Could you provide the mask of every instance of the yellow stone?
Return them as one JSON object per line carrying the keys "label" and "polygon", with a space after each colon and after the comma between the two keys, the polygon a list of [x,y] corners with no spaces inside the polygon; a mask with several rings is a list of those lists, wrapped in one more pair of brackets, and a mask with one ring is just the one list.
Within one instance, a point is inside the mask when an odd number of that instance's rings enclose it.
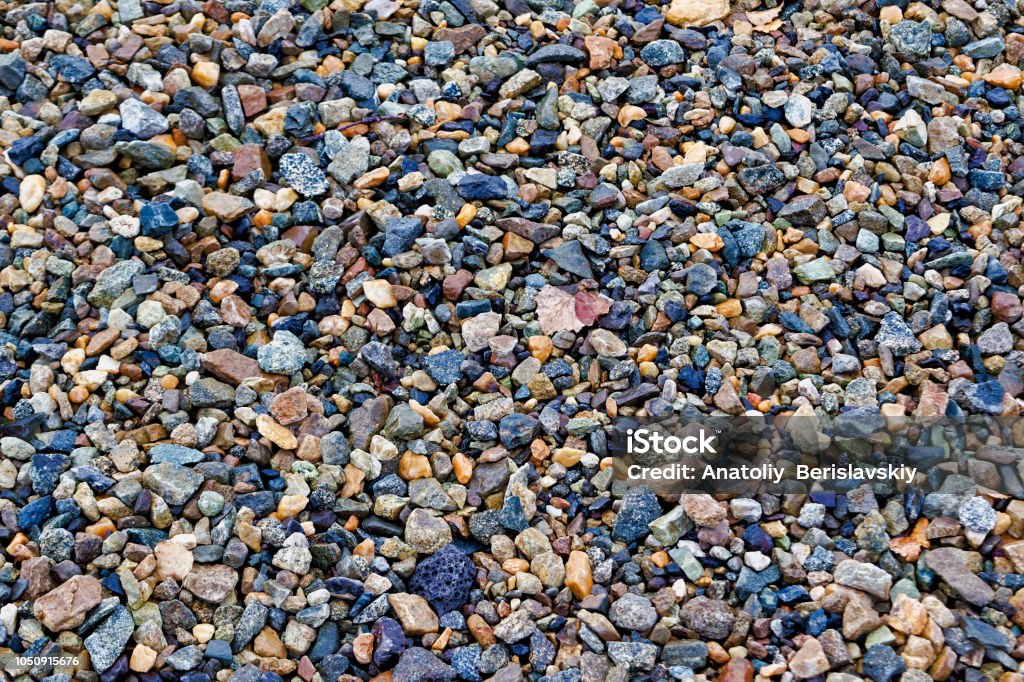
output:
{"label": "yellow stone", "polygon": [[130,658],[129,666],[132,671],[140,673],[145,673],[150,671],[156,660],[157,656],[157,652],[144,644],[137,644]]}
{"label": "yellow stone", "polygon": [[303,495],[283,495],[279,503],[277,510],[277,515],[279,519],[284,519],[297,516],[308,505],[308,498]]}
{"label": "yellow stone", "polygon": [[731,318],[739,316],[742,312],[742,303],[737,299],[729,299],[716,305],[716,312],[726,318]]}
{"label": "yellow stone", "polygon": [[297,439],[291,431],[279,424],[270,417],[266,415],[258,415],[256,419],[257,431],[263,436],[279,447],[286,450],[294,450],[298,445]]}
{"label": "yellow stone", "polygon": [[389,178],[389,170],[385,167],[381,167],[368,172],[354,181],[353,186],[357,189],[367,189],[381,185]]}
{"label": "yellow stone", "polygon": [[467,484],[471,480],[473,472],[473,462],[464,454],[459,451],[452,459],[453,470],[458,481],[463,485]]}
{"label": "yellow stone", "polygon": [[552,460],[568,468],[578,464],[579,462],[586,453],[584,450],[568,447],[561,447],[554,450],[552,454]]}
{"label": "yellow stone", "polygon": [[700,233],[693,235],[690,239],[690,243],[698,248],[702,248],[712,252],[716,252],[722,249],[724,245],[722,238],[718,235],[714,233]]}
{"label": "yellow stone", "polygon": [[630,123],[644,119],[646,116],[646,112],[638,106],[626,104],[619,111],[617,119],[621,127],[627,127]]}
{"label": "yellow stone", "polygon": [[591,593],[593,586],[593,578],[588,555],[582,551],[574,550],[570,554],[565,566],[566,576],[564,581],[577,600],[582,600]]}
{"label": "yellow stone", "polygon": [[210,624],[198,624],[193,628],[192,633],[199,643],[203,644],[211,640],[214,635],[216,630],[214,625]]}
{"label": "yellow stone", "polygon": [[408,451],[399,459],[398,470],[399,476],[405,480],[410,480],[428,478],[432,477],[432,472],[428,458],[426,456],[417,454]]}
{"label": "yellow stone", "polygon": [[529,337],[528,346],[532,356],[541,362],[546,362],[550,355],[553,349],[553,342],[549,337],[542,335],[536,335]]}
{"label": "yellow stone", "polygon": [[987,83],[996,86],[1016,90],[1020,88],[1022,81],[1022,73],[1020,69],[1011,65],[1003,63],[999,65],[983,77]]}
{"label": "yellow stone", "polygon": [[666,15],[666,20],[673,25],[681,27],[703,26],[726,17],[730,11],[729,0],[673,0]]}
{"label": "yellow stone", "polygon": [[922,343],[925,349],[929,350],[944,349],[953,349],[953,339],[949,332],[943,324],[939,324],[921,333],[918,338]]}
{"label": "yellow stone", "polygon": [[464,227],[470,223],[475,217],[477,213],[477,209],[473,204],[467,203],[460,210],[456,218],[456,222],[462,227]]}
{"label": "yellow stone", "polygon": [[287,109],[278,107],[257,118],[253,122],[254,128],[264,136],[268,136],[276,134],[283,134]]}
{"label": "yellow stone", "polygon": [[938,213],[927,220],[931,233],[936,236],[940,235],[949,227],[951,220],[951,214],[947,213]]}
{"label": "yellow stone", "polygon": [[216,86],[219,80],[220,70],[220,65],[214,62],[201,62],[194,65],[192,71],[192,81],[203,88],[210,88]]}

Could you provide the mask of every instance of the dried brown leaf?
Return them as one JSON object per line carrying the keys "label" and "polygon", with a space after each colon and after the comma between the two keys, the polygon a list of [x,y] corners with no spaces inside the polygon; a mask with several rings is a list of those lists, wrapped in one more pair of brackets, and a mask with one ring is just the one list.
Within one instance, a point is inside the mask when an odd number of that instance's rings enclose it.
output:
{"label": "dried brown leaf", "polygon": [[567,330],[575,332],[579,331],[586,325],[576,316],[576,299],[574,295],[554,286],[546,285],[540,289],[536,297],[537,311],[542,330],[545,334],[550,335]]}
{"label": "dried brown leaf", "polygon": [[538,315],[542,330],[549,335],[564,331],[578,332],[586,326],[594,324],[598,318],[610,310],[612,301],[606,297],[583,291],[572,294],[555,286],[547,285],[538,292],[536,299]]}

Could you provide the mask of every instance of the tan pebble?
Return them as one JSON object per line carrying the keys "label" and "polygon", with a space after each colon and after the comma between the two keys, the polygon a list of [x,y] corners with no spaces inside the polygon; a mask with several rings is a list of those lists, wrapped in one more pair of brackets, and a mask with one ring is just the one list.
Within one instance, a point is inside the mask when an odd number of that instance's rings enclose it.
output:
{"label": "tan pebble", "polygon": [[371,633],[362,633],[355,638],[352,643],[353,651],[353,655],[359,663],[365,665],[371,662],[374,645],[374,635]]}
{"label": "tan pebble", "polygon": [[44,177],[40,175],[30,175],[22,180],[19,190],[19,202],[21,206],[26,212],[31,213],[38,209],[42,203],[45,194],[46,186],[46,181]]}
{"label": "tan pebble", "polygon": [[391,308],[397,306],[397,301],[392,290],[392,285],[385,280],[375,279],[373,280],[368,280],[363,283],[363,291],[366,297],[371,303],[379,308]]}
{"label": "tan pebble", "polygon": [[150,671],[155,663],[157,656],[157,652],[144,644],[137,644],[134,649],[129,662],[129,666],[132,671],[140,673],[145,673]]}
{"label": "tan pebble", "polygon": [[629,126],[629,124],[636,121],[643,120],[646,116],[646,112],[641,107],[626,104],[620,109],[617,118],[620,126],[625,127]]}
{"label": "tan pebble", "polygon": [[192,633],[199,643],[206,643],[212,639],[216,630],[214,625],[204,623],[202,624],[198,624],[193,628]]}

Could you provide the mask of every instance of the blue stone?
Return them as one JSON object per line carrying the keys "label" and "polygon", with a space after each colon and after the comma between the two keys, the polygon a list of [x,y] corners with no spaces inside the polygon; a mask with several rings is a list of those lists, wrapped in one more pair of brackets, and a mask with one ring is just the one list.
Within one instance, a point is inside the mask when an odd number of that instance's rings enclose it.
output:
{"label": "blue stone", "polygon": [[479,173],[472,173],[464,176],[459,182],[457,189],[458,194],[466,200],[486,200],[507,198],[509,193],[508,187],[504,179],[500,176],[492,176]]}
{"label": "blue stone", "polygon": [[218,639],[208,641],[205,653],[205,657],[217,660],[225,664],[231,664],[233,657],[230,645],[227,641]]}
{"label": "blue stone", "polygon": [[49,494],[26,504],[20,511],[18,515],[18,525],[21,530],[26,531],[39,526],[44,521],[52,514],[54,509],[53,499]]}
{"label": "blue stone", "polygon": [[637,486],[629,489],[624,496],[620,510],[616,518],[613,530],[613,537],[627,543],[631,543],[647,535],[650,531],[649,524],[662,515],[659,502],[656,496],[648,486]]}
{"label": "blue stone", "polygon": [[425,356],[424,361],[427,373],[441,386],[447,386],[457,382],[463,377],[460,367],[465,358],[461,353],[455,350],[449,350]]}
{"label": "blue stone", "polygon": [[536,418],[523,414],[515,413],[503,417],[499,423],[499,434],[502,444],[509,449],[517,448],[529,444],[537,434],[538,422]]}
{"label": "blue stone", "polygon": [[162,202],[145,204],[140,211],[140,225],[142,235],[155,238],[170,234],[179,223],[178,217],[169,203]]}
{"label": "blue stone", "polygon": [[37,494],[48,495],[55,490],[61,474],[70,467],[70,459],[67,455],[59,454],[34,454],[31,459],[30,479],[34,490]]}
{"label": "blue stone", "polygon": [[398,254],[411,250],[415,240],[424,232],[423,224],[417,218],[389,218],[385,225],[385,239],[382,251],[385,256],[392,257]]}
{"label": "blue stone", "polygon": [[418,564],[409,582],[410,591],[425,598],[437,612],[443,614],[457,609],[467,602],[476,578],[476,569],[470,559],[461,551],[450,543]]}
{"label": "blue stone", "polygon": [[971,169],[967,175],[972,186],[985,191],[994,191],[1000,189],[1006,185],[1004,174],[1000,171],[989,171],[978,169]]}

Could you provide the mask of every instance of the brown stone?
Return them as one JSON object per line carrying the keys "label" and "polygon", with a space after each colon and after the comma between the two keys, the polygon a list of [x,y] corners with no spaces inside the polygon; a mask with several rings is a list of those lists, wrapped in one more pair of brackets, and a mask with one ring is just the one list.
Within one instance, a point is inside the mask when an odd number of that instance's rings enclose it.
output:
{"label": "brown stone", "polygon": [[487,31],[482,25],[476,24],[469,24],[458,28],[445,28],[437,30],[434,34],[433,40],[438,41],[449,41],[453,43],[456,55],[461,53],[474,46],[487,35]]}
{"label": "brown stone", "polygon": [[684,494],[681,501],[686,515],[698,525],[708,527],[717,525],[726,519],[724,507],[708,494]]}
{"label": "brown stone", "polygon": [[108,328],[98,332],[91,337],[85,351],[87,356],[91,357],[102,353],[112,346],[120,337],[120,329]]}
{"label": "brown stone", "polygon": [[502,239],[502,244],[505,261],[513,261],[527,256],[533,251],[534,245],[527,239],[521,236],[511,232],[507,232]]}
{"label": "brown stone", "polygon": [[227,348],[215,350],[202,355],[201,364],[204,369],[223,381],[236,385],[241,384],[246,378],[261,377],[258,361]]}
{"label": "brown stone", "polygon": [[21,567],[21,578],[27,582],[25,593],[26,599],[33,599],[51,591],[56,585],[51,575],[53,563],[50,558],[43,556],[39,557],[33,557],[24,561]]}
{"label": "brown stone", "polygon": [[1020,318],[1022,313],[1022,305],[1019,297],[1011,293],[1003,291],[998,291],[993,294],[991,301],[991,306],[994,317],[1000,321],[1006,322],[1011,324]]}
{"label": "brown stone", "polygon": [[273,169],[268,156],[261,145],[253,144],[243,144],[233,152],[233,159],[232,176],[234,180],[239,180],[257,169],[262,170],[265,178],[270,179]]}
{"label": "brown stone", "polygon": [[721,670],[718,678],[718,682],[752,682],[754,675],[753,667],[749,660],[744,658],[731,658]]}
{"label": "brown stone", "polygon": [[611,67],[614,59],[617,55],[621,56],[622,52],[620,47],[617,42],[607,37],[595,35],[591,35],[584,38],[584,44],[586,49],[589,54],[589,68],[592,70],[602,70]]}
{"label": "brown stone", "polygon": [[267,109],[267,98],[265,90],[261,87],[256,85],[247,85],[243,84],[237,86],[239,96],[246,117],[251,117],[261,113]]}
{"label": "brown stone", "polygon": [[277,633],[271,627],[264,627],[254,640],[253,645],[253,650],[258,656],[276,658],[284,658],[288,656],[286,648]]}
{"label": "brown stone", "polygon": [[83,623],[88,613],[100,603],[102,598],[102,585],[95,577],[88,575],[76,575],[46,594],[36,599],[33,605],[33,614],[50,630],[55,632],[74,629]]}
{"label": "brown stone", "polygon": [[461,295],[463,291],[474,279],[474,274],[464,269],[462,269],[453,274],[446,276],[442,283],[442,287],[445,298],[451,301],[456,301]]}
{"label": "brown stone", "polygon": [[270,406],[270,411],[279,424],[286,426],[304,420],[308,414],[308,408],[306,390],[297,386],[275,397]]}
{"label": "brown stone", "polygon": [[861,599],[850,599],[843,612],[843,636],[850,641],[856,640],[878,627],[881,622],[879,615],[869,603]]}
{"label": "brown stone", "polygon": [[951,547],[942,547],[928,552],[925,556],[925,562],[928,568],[934,571],[950,588],[958,597],[978,607],[984,606],[996,596],[993,589],[967,567],[968,554],[962,550]]}
{"label": "brown stone", "polygon": [[253,203],[247,198],[218,191],[214,191],[203,196],[201,203],[203,210],[208,214],[229,222],[237,219],[253,207]]}
{"label": "brown stone", "polygon": [[495,643],[496,639],[490,626],[479,614],[474,614],[467,618],[467,627],[477,643],[481,645],[485,649]]}

